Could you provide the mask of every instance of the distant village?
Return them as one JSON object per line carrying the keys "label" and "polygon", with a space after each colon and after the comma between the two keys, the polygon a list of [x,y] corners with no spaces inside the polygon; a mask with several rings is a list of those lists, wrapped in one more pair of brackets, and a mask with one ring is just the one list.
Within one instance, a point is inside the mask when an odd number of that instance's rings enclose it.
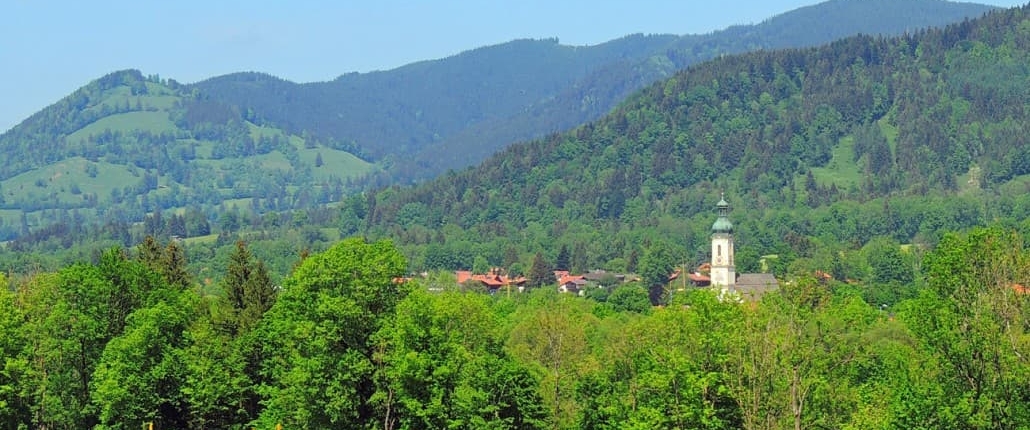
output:
{"label": "distant village", "polygon": [[[722,196],[716,207],[718,216],[712,227],[712,248],[711,261],[702,264],[684,275],[682,268],[677,268],[668,277],[667,285],[674,290],[681,291],[691,288],[716,288],[722,297],[729,296],[748,301],[759,300],[764,293],[779,289],[779,282],[772,273],[737,273],[735,269],[735,253],[733,237],[733,225],[729,218],[729,205]],[[554,270],[554,285],[560,293],[584,295],[592,288],[612,288],[620,284],[641,281],[637,275],[608,272],[604,270],[594,270],[584,273],[574,274],[567,270]],[[485,273],[476,273],[465,270],[454,271],[456,283],[463,286],[480,288],[491,294],[502,292],[524,292],[529,279],[523,276],[509,276],[502,268],[494,268]]]}

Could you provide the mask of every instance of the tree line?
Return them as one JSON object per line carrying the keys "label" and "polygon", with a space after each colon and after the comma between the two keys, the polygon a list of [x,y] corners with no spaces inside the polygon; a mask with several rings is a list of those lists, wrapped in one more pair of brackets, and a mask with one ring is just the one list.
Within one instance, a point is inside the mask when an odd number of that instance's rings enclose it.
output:
{"label": "tree line", "polygon": [[415,428],[968,428],[987,429],[1016,428],[1030,424],[1030,395],[1024,382],[1030,374],[1030,298],[1025,287],[1030,261],[1020,233],[997,226],[949,233],[923,257],[916,276],[903,285],[916,293],[887,308],[868,305],[855,284],[798,276],[783,280],[781,289],[753,303],[721,299],[710,289],[668,289],[664,307],[650,307],[642,284],[625,284],[603,299],[560,294],[553,288],[534,288],[525,294],[495,295],[466,291],[440,275],[400,283],[408,263],[391,242],[347,239],[321,252],[300,257],[288,277],[276,283],[243,241],[235,244],[222,279],[216,283],[191,278],[181,246],[148,238],[131,250],[115,249],[57,271],[5,279],[0,302],[0,421],[7,428],[136,428],[150,422],[157,428]]}

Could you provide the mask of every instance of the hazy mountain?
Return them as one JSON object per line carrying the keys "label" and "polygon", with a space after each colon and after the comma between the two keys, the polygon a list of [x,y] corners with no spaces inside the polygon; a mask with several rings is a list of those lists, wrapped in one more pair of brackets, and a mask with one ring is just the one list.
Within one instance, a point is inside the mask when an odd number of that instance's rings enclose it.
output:
{"label": "hazy mountain", "polygon": [[331,82],[296,84],[261,74],[228,75],[199,83],[195,87],[214,99],[253,111],[258,119],[299,134],[306,131],[328,139],[349,142],[375,160],[385,160],[388,167],[376,183],[382,185],[430,177],[449,169],[472,165],[513,142],[571,128],[605,114],[629,94],[680,69],[717,56],[761,49],[816,46],[853,34],[899,34],[926,27],[942,25],[983,14],[990,6],[934,0],[835,0],[781,14],[757,25],[738,26],[706,35],[672,36],[631,36],[595,46],[562,46],[555,40],[523,40],[469,51],[449,58],[418,63],[385,72],[344,75]]}

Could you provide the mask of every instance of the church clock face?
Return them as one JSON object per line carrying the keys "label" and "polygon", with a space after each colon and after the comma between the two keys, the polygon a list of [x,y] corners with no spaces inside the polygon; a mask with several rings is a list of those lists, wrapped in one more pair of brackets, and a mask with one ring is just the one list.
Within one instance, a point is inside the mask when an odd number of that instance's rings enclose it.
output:
{"label": "church clock face", "polygon": [[722,261],[722,257],[721,256],[717,256],[716,259],[716,263],[720,263],[721,265]]}

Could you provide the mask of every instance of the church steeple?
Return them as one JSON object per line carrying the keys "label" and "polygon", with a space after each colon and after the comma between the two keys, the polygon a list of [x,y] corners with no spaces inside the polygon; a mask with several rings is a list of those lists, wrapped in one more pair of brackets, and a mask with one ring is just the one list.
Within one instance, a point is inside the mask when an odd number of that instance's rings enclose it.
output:
{"label": "church steeple", "polygon": [[716,206],[718,217],[712,227],[712,233],[722,233],[733,234],[733,226],[728,217],[730,206],[725,200],[724,196],[721,192],[720,199]]}
{"label": "church steeple", "polygon": [[710,276],[712,285],[724,289],[733,289],[736,280],[734,256],[733,229],[733,224],[728,218],[730,207],[726,201],[724,195],[720,194],[720,200],[716,206],[718,217],[712,227],[712,255]]}

